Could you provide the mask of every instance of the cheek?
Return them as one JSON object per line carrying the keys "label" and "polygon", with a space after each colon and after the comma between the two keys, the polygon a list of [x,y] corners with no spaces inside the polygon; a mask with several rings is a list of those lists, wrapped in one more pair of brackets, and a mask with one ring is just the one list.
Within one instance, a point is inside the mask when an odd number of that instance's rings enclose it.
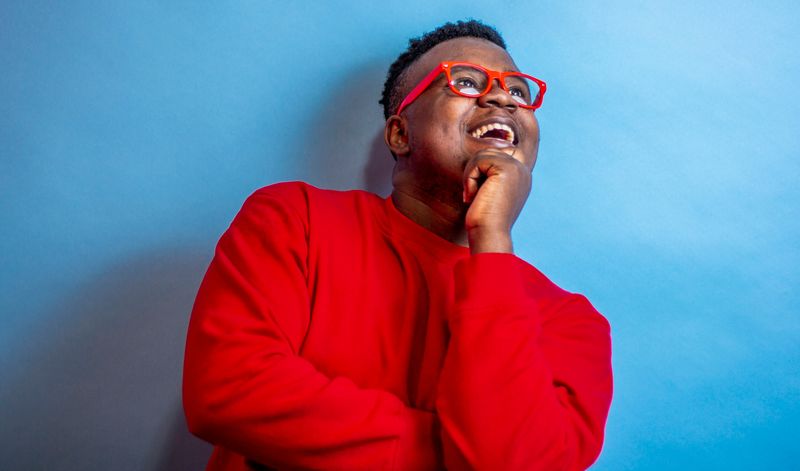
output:
{"label": "cheek", "polygon": [[458,136],[461,131],[461,125],[466,111],[464,106],[457,106],[465,104],[461,101],[467,101],[462,98],[454,100],[450,97],[446,97],[440,106],[436,107],[431,116],[433,125],[437,130],[437,133],[443,136]]}
{"label": "cheek", "polygon": [[445,109],[441,109],[432,113],[427,128],[420,130],[425,136],[428,145],[439,149],[439,152],[445,152],[463,148],[465,133],[460,124],[462,120],[460,116]]}
{"label": "cheek", "polygon": [[525,128],[525,142],[520,148],[524,155],[522,162],[532,170],[536,162],[538,152],[540,136],[540,132],[537,119],[533,115],[530,120],[522,123]]}
{"label": "cheek", "polygon": [[533,149],[537,149],[540,137],[540,131],[538,121],[535,116],[531,115],[530,119],[523,123],[525,127],[526,145]]}
{"label": "cheek", "polygon": [[529,110],[524,110],[520,109],[520,111],[525,111],[529,114],[524,121],[523,125],[528,129],[538,134],[539,130],[539,126],[538,119],[535,114]]}
{"label": "cheek", "polygon": [[469,113],[471,104],[467,98],[442,96],[424,102],[425,106],[419,106],[412,118],[415,125],[409,132],[409,144],[417,151],[437,155],[448,158],[459,158],[467,153],[466,146],[466,132],[463,126],[465,116]]}
{"label": "cheek", "polygon": [[430,150],[439,148],[443,145],[450,143],[452,138],[448,134],[448,128],[432,123],[430,125],[417,128],[415,132],[409,133],[409,144],[414,148],[420,150]]}

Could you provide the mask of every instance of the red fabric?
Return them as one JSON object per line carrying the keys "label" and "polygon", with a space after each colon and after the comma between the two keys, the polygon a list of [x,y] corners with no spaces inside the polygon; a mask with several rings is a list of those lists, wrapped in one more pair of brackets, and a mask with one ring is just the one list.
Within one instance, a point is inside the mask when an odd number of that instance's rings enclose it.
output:
{"label": "red fabric", "polygon": [[362,191],[338,192],[317,189],[301,183],[283,183],[264,188],[251,195],[221,240],[197,296],[188,332],[183,387],[184,407],[191,432],[216,445],[208,470],[246,470],[246,458],[274,469],[498,470],[573,470],[587,468],[599,454],[612,391],[609,325],[584,297],[561,290],[531,265],[510,254],[470,255],[468,250],[437,237],[397,212],[391,201]]}

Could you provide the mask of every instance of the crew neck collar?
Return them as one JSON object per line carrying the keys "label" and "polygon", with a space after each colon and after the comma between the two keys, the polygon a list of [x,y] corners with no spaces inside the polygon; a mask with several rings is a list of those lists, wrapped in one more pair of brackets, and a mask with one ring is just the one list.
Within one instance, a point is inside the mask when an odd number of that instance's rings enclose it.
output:
{"label": "crew neck collar", "polygon": [[470,255],[469,248],[461,246],[445,239],[425,228],[409,218],[398,210],[394,204],[391,194],[384,201],[384,207],[389,228],[394,233],[400,233],[411,241],[418,244],[423,248],[433,253],[439,258],[446,258],[448,257],[459,258]]}

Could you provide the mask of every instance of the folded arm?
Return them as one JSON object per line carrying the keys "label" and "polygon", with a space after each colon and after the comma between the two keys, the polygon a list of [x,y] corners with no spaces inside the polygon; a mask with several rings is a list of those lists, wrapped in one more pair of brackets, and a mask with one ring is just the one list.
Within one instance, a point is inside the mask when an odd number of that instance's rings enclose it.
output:
{"label": "folded arm", "polygon": [[186,348],[183,391],[184,407],[190,431],[203,439],[260,463],[278,468],[329,469],[433,469],[438,459],[434,445],[434,414],[409,407],[398,397],[385,391],[361,388],[345,377],[326,377],[298,353],[309,322],[310,305],[306,281],[306,229],[301,210],[292,207],[292,201],[302,204],[302,195],[279,193],[267,188],[251,196],[218,245],[217,251],[200,288],[192,314]]}
{"label": "folded arm", "polygon": [[604,428],[612,393],[609,325],[584,297],[562,292],[532,267],[511,254],[479,254],[461,262],[455,267],[457,304],[448,321],[451,337],[438,389],[437,408],[442,425],[445,463],[449,470],[584,470],[595,461],[602,445]]}

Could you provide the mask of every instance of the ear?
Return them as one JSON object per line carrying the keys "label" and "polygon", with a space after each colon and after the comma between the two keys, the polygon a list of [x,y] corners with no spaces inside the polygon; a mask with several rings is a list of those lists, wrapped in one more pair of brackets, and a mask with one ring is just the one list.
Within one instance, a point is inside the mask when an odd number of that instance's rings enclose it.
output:
{"label": "ear", "polygon": [[398,115],[392,115],[386,120],[384,132],[384,139],[390,151],[396,156],[401,156],[406,154],[409,152],[407,128],[405,118]]}

